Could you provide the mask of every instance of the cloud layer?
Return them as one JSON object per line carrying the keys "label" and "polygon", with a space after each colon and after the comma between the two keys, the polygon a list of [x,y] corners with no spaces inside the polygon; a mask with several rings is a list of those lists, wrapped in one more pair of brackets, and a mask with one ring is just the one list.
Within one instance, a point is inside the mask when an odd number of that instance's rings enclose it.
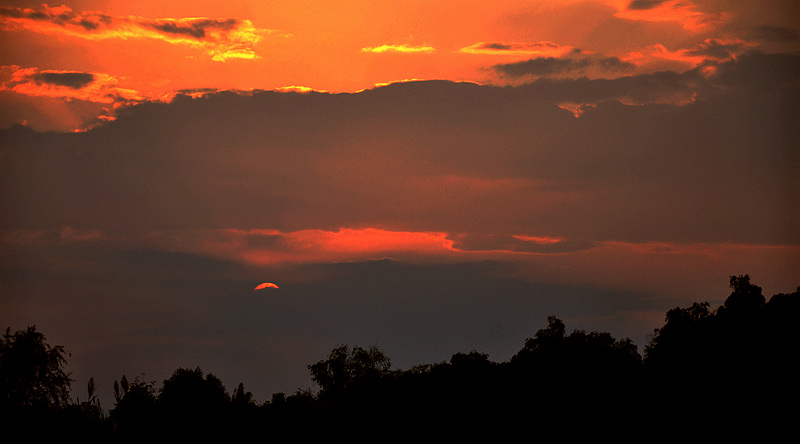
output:
{"label": "cloud layer", "polygon": [[[41,136],[18,129],[4,132],[4,186],[5,226],[23,229],[70,226],[104,231],[145,232],[161,229],[272,229],[284,232],[372,228],[401,231],[540,236],[587,240],[797,243],[793,166],[796,161],[796,109],[798,57],[753,53],[719,65],[708,79],[698,71],[631,76],[614,79],[543,79],[513,89],[452,82],[409,82],[351,94],[254,92],[244,95],[228,92],[176,97],[171,103],[150,102],[124,109],[117,121],[84,134]],[[564,103],[585,104],[578,119],[558,106]]]}

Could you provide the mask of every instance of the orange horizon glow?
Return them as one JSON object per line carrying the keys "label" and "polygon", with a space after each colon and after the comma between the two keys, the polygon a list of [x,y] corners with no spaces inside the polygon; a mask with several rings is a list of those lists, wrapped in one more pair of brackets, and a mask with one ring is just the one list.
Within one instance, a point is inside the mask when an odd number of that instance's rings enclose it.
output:
{"label": "orange horizon glow", "polygon": [[[446,260],[468,261],[473,260],[510,260],[519,261],[560,258],[558,261],[583,260],[587,257],[608,255],[657,259],[678,256],[692,257],[705,260],[720,260],[739,256],[748,251],[758,254],[772,253],[793,256],[800,256],[800,247],[789,245],[740,244],[727,242],[711,243],[704,242],[686,243],[655,241],[643,242],[597,241],[575,250],[538,250],[569,244],[572,240],[556,236],[508,235],[488,236],[499,240],[495,248],[490,245],[464,249],[463,242],[469,235],[440,232],[395,231],[371,228],[357,229],[343,228],[337,231],[313,229],[285,232],[277,230],[242,230],[232,229],[201,231],[182,238],[166,233],[151,239],[157,246],[170,250],[189,251],[209,256],[235,260],[257,266],[267,266],[296,263],[345,262],[386,258],[411,261]],[[267,248],[257,246],[269,239],[272,246]],[[537,247],[531,251],[526,246]],[[25,233],[20,233],[19,238],[25,237]]]}

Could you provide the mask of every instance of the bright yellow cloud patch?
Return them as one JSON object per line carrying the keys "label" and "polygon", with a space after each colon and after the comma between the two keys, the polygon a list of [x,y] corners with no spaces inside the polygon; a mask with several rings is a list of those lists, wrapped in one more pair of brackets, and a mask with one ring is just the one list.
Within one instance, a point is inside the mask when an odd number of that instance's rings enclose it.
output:
{"label": "bright yellow cloud patch", "polygon": [[361,49],[362,52],[375,53],[387,53],[391,52],[400,53],[430,53],[435,52],[435,47],[425,45],[413,46],[406,44],[385,44],[377,47],[365,47]]}

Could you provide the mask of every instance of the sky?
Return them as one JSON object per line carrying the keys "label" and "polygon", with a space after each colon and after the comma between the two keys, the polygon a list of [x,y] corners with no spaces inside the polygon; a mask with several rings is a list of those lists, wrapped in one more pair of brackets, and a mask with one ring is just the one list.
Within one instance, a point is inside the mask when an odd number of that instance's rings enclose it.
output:
{"label": "sky", "polygon": [[56,5],[7,0],[0,4],[0,325],[16,330],[35,324],[51,344],[65,345],[78,398],[93,376],[105,409],[113,407],[112,386],[122,375],[159,383],[181,366],[216,374],[231,391],[240,381],[262,403],[274,393],[313,388],[307,368],[338,345],[379,346],[399,369],[448,360],[452,354],[476,350],[499,362],[510,359],[555,314],[571,329],[608,332],[618,339],[630,337],[641,349],[670,308],[706,301],[719,306],[729,294],[729,276],[748,273],[766,296],[793,291],[800,283],[800,9],[797,1],[614,0],[486,1],[76,1]]}

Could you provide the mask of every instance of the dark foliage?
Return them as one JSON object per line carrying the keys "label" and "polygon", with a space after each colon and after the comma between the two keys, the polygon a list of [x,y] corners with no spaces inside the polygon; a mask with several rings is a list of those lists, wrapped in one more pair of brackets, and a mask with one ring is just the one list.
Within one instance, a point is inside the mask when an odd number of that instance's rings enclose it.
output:
{"label": "dark foliage", "polygon": [[7,328],[0,343],[0,403],[5,406],[14,407],[59,407],[68,403],[70,386],[72,381],[62,367],[67,363],[63,346],[49,347],[43,334],[33,326],[13,333]]}
{"label": "dark foliage", "polygon": [[112,438],[110,425],[105,421],[96,397],[93,378],[88,385],[88,401],[72,403],[69,397],[69,392],[72,381],[64,368],[67,354],[62,346],[49,346],[45,337],[34,325],[13,333],[7,328],[0,343],[0,423],[3,437],[25,437],[25,441],[34,442],[54,441],[69,435],[82,437],[84,442],[102,442]]}
{"label": "dark foliage", "polygon": [[[487,355],[476,351],[454,354],[449,361],[416,366],[406,370],[392,370],[389,358],[374,345],[369,348],[338,346],[326,358],[308,367],[312,379],[320,388],[320,392],[275,393],[270,400],[259,406],[240,383],[230,396],[219,379],[201,371],[180,368],[160,386],[137,379],[130,383],[125,376],[114,383],[115,404],[107,418],[102,414],[90,380],[87,403],[71,404],[62,396],[44,396],[39,393],[62,393],[41,386],[69,383],[63,370],[63,348],[50,348],[34,330],[6,336],[3,343],[3,401],[41,406],[23,422],[34,441],[43,440],[34,424],[51,423],[91,441],[164,442],[336,442],[358,443],[455,442],[459,443],[613,438],[625,441],[681,439],[777,438],[792,426],[797,411],[791,406],[798,394],[798,330],[795,323],[800,310],[800,287],[792,294],[776,294],[768,302],[747,275],[731,277],[732,293],[717,310],[705,302],[667,311],[664,326],[656,330],[641,357],[630,339],[617,340],[607,333],[576,330],[568,333],[565,324],[553,315],[508,362],[492,362]],[[29,349],[48,356],[49,377],[18,376],[7,356],[29,336],[37,346]],[[31,382],[8,389],[10,380]]]}
{"label": "dark foliage", "polygon": [[653,409],[659,416],[736,424],[736,428],[720,430],[731,434],[751,432],[762,436],[773,431],[773,426],[784,424],[796,415],[796,409],[786,408],[800,392],[797,376],[800,372],[800,356],[798,345],[800,338],[797,321],[800,310],[800,287],[793,294],[779,294],[766,301],[761,288],[750,283],[749,275],[731,276],[730,284],[732,292],[723,305],[714,311],[706,301],[687,308],[675,308],[667,312],[665,326],[656,330],[645,350],[646,376],[651,393],[648,398],[660,400]]}
{"label": "dark foliage", "polygon": [[117,436],[123,441],[140,442],[147,440],[148,436],[153,436],[159,421],[156,409],[157,392],[153,382],[145,382],[136,377],[131,384],[123,374],[120,383],[114,381],[114,389],[116,404],[110,413],[110,419],[114,425]]}

